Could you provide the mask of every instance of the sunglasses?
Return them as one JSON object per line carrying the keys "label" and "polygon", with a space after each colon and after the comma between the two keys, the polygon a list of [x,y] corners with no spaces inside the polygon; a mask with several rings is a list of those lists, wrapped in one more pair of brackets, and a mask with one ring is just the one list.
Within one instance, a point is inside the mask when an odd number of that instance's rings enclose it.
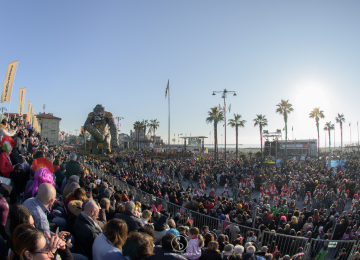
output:
{"label": "sunglasses", "polygon": [[39,251],[32,251],[32,253],[44,254],[45,256],[45,254],[49,256],[51,258],[55,257],[54,256],[51,251],[49,247],[49,245],[47,245],[46,248]]}

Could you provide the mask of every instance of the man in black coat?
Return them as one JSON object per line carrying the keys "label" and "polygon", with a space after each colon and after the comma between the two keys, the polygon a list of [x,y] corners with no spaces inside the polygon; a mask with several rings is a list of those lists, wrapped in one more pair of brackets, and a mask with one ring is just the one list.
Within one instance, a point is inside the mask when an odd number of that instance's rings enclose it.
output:
{"label": "man in black coat", "polygon": [[66,163],[66,171],[65,175],[67,179],[72,175],[76,175],[80,177],[84,171],[84,170],[79,163],[79,162],[75,161],[77,160],[77,156],[75,153],[71,153],[70,156],[70,161]]}
{"label": "man in black coat", "polygon": [[122,219],[127,223],[128,228],[128,232],[135,231],[136,231],[141,227],[143,226],[142,220],[134,215],[135,209],[135,205],[133,202],[129,201],[125,203],[125,211],[122,213],[117,213],[115,216],[115,218]]}
{"label": "man in black coat", "polygon": [[83,211],[79,215],[75,221],[73,227],[74,233],[74,237],[76,241],[88,258],[88,259],[92,259],[92,247],[93,243],[97,236],[102,233],[101,227],[97,224],[96,220],[99,214],[99,208],[93,200],[89,200],[83,207]]}

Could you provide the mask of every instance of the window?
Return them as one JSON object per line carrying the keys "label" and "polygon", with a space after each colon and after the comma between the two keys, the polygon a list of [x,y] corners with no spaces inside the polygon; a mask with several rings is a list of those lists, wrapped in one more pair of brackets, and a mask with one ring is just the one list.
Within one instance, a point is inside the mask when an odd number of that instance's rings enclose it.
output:
{"label": "window", "polygon": [[55,123],[53,123],[52,126],[52,130],[55,130]]}
{"label": "window", "polygon": [[44,133],[44,138],[47,138],[48,137],[47,133]]}
{"label": "window", "polygon": [[51,135],[52,140],[53,139],[55,139],[55,134],[53,132]]}
{"label": "window", "polygon": [[49,128],[48,127],[48,123],[45,123],[45,129]]}

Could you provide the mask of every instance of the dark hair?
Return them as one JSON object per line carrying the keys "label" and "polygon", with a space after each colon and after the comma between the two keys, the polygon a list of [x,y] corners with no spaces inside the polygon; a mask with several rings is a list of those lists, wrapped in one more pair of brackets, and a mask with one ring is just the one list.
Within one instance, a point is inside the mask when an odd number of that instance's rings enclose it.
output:
{"label": "dark hair", "polygon": [[121,219],[114,218],[105,224],[104,229],[104,234],[108,241],[110,241],[113,246],[121,250],[121,249],[125,242],[127,238],[128,229],[127,225],[125,221]]}
{"label": "dark hair", "polygon": [[17,226],[18,226],[25,223],[25,224],[29,224],[29,217],[32,216],[35,222],[35,219],[32,213],[24,206],[20,204],[16,203],[10,208],[9,213],[10,222],[9,227],[10,237],[12,237],[12,235]]}
{"label": "dark hair", "polygon": [[228,256],[228,259],[226,260],[242,260],[242,255],[240,254],[233,253],[232,255]]}
{"label": "dark hair", "polygon": [[42,151],[37,151],[34,156],[34,159],[43,158],[45,158],[44,152]]}
{"label": "dark hair", "polygon": [[179,246],[179,242],[176,236],[172,233],[168,233],[162,237],[161,244],[162,248],[166,250],[171,251],[175,249]]}
{"label": "dark hair", "polygon": [[140,232],[131,232],[122,248],[122,250],[123,256],[127,256],[132,260],[143,260],[152,255],[153,255],[153,238],[148,235],[148,234]]}
{"label": "dark hair", "polygon": [[139,229],[136,231],[145,233],[147,234],[153,238],[155,238],[155,233],[154,229],[152,225],[147,224],[147,225],[144,226],[139,228]]}
{"label": "dark hair", "polygon": [[14,230],[13,235],[13,247],[14,249],[10,256],[10,259],[13,260],[15,257],[15,253],[19,256],[21,260],[25,260],[24,253],[27,251],[32,252],[36,250],[37,250],[37,243],[40,238],[44,236],[42,232],[36,228],[33,227],[28,224],[21,224]]}

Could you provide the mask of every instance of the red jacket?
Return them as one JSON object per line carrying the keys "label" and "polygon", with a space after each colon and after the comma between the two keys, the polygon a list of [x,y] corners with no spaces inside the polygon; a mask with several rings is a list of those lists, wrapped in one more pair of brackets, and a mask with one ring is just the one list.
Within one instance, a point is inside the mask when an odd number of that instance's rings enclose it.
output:
{"label": "red jacket", "polygon": [[5,177],[10,177],[10,173],[13,172],[13,167],[10,162],[8,157],[5,152],[2,152],[0,155],[0,174]]}

